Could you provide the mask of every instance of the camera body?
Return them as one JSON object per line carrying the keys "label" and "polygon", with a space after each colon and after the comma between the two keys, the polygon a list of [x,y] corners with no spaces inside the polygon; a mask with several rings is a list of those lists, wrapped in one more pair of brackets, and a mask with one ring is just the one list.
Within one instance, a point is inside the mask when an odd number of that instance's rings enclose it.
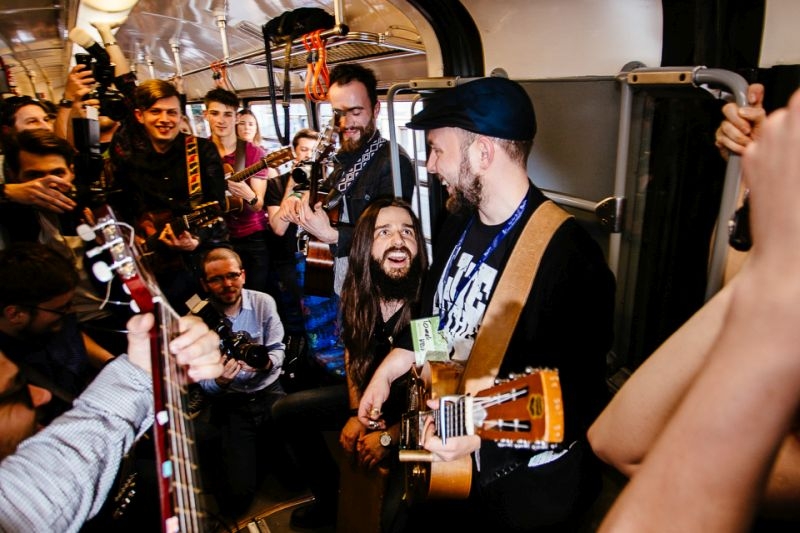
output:
{"label": "camera body", "polygon": [[93,58],[91,54],[76,53],[75,56],[76,63],[84,66],[92,71],[92,76],[98,84],[93,91],[83,97],[83,100],[96,99],[100,101],[100,115],[109,117],[113,120],[118,121],[125,117],[127,111],[127,107],[121,94],[110,87],[114,79],[114,72],[115,68],[114,64],[106,62],[100,62]]}
{"label": "camera body", "polygon": [[192,314],[201,318],[210,329],[216,332],[220,339],[220,350],[225,356],[239,360],[256,369],[268,369],[271,365],[268,348],[264,345],[253,342],[251,335],[245,331],[233,332],[230,320],[221,313],[206,299],[191,305],[192,299],[188,303]]}

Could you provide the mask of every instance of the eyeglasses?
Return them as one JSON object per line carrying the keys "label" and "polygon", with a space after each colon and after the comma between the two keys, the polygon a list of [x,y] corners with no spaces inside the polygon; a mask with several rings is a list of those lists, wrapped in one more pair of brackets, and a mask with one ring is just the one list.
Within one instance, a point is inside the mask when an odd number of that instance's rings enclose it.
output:
{"label": "eyeglasses", "polygon": [[56,309],[43,307],[32,305],[26,306],[30,309],[34,309],[47,312],[61,316],[69,315],[73,310],[73,305],[71,301],[66,304]]}
{"label": "eyeglasses", "polygon": [[209,284],[216,285],[220,284],[226,281],[232,282],[237,280],[244,273],[241,271],[237,272],[233,272],[222,275],[212,276],[214,277],[207,278],[206,282]]}

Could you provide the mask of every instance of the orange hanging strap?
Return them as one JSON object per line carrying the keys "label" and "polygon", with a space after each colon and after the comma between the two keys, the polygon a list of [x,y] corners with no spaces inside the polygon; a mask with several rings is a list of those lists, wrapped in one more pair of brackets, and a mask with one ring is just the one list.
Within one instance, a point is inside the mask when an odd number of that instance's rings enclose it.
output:
{"label": "orange hanging strap", "polygon": [[327,99],[327,89],[329,82],[329,77],[326,59],[326,40],[320,38],[321,30],[302,35],[302,42],[307,51],[307,73],[305,83],[305,93],[308,99],[315,102],[323,101]]}
{"label": "orange hanging strap", "polygon": [[302,41],[307,53],[307,71],[305,81],[305,93],[308,100],[314,101],[312,94],[312,86],[314,82],[314,51],[312,46],[311,33],[302,35]]}
{"label": "orange hanging strap", "polygon": [[327,100],[327,90],[329,86],[329,75],[327,63],[327,53],[326,48],[327,40],[321,38],[322,30],[317,30],[313,35],[315,45],[318,51],[319,55],[315,71],[315,75],[317,82],[316,86],[319,90],[317,93],[317,97],[318,101],[322,101]]}

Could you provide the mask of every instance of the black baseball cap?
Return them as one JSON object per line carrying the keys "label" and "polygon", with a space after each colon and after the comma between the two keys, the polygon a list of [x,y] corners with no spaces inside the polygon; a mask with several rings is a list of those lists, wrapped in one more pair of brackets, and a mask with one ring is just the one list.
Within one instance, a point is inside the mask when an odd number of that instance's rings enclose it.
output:
{"label": "black baseball cap", "polygon": [[442,90],[424,100],[425,106],[423,110],[413,116],[407,127],[426,130],[444,127],[456,127],[487,136],[511,140],[525,141],[534,139],[536,131],[536,120],[533,104],[530,98],[520,84],[506,78],[498,77],[486,77],[463,84],[452,89]]}

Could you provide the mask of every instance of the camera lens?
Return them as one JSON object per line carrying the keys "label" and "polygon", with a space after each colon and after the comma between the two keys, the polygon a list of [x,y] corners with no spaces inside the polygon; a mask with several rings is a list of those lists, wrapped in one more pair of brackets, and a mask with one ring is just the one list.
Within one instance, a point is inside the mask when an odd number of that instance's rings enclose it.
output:
{"label": "camera lens", "polygon": [[240,359],[253,368],[260,369],[266,368],[270,361],[269,358],[269,352],[267,347],[259,344],[247,344],[238,347]]}

